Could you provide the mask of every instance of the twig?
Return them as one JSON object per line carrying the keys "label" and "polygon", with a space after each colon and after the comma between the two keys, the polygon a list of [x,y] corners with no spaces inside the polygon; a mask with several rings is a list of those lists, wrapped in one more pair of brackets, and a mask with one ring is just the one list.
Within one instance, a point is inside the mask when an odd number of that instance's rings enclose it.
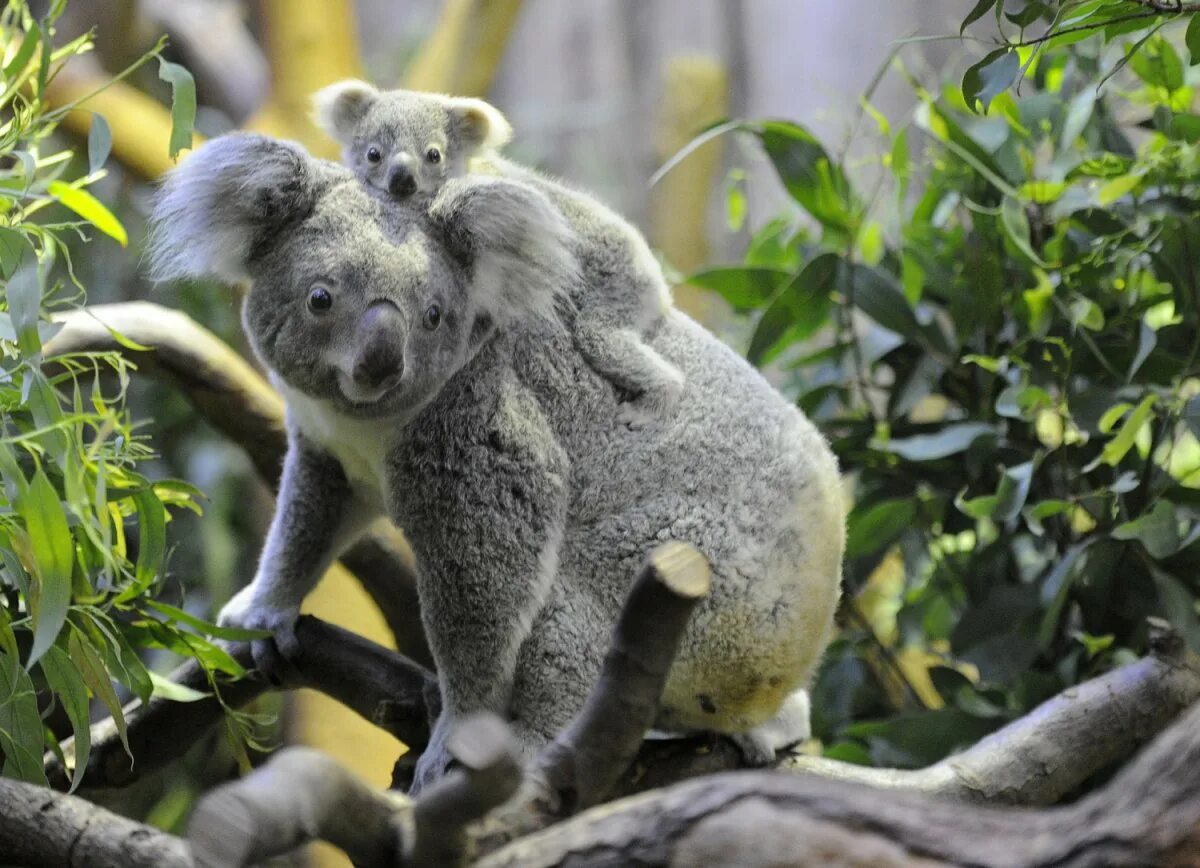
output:
{"label": "twig", "polygon": [[[297,623],[296,636],[300,652],[286,667],[284,689],[309,687],[333,697],[417,751],[427,743],[431,716],[426,697],[436,694],[436,680],[430,672],[401,655],[333,625],[305,615]],[[220,720],[224,709],[215,696],[187,703],[153,698],[145,707],[135,700],[124,709],[133,762],[125,752],[111,717],[92,726],[92,749],[82,785],[87,789],[124,787],[179,757]],[[221,686],[222,700],[230,707],[242,706],[272,687],[262,677],[255,675]],[[181,666],[170,680],[198,690],[208,689],[207,677],[194,661]],[[47,775],[53,787],[66,789],[69,782],[60,763],[51,755],[47,761]],[[233,647],[234,658],[248,669],[254,665],[248,643]],[[62,743],[68,760],[73,759],[73,738]]]}
{"label": "twig", "polygon": [[1152,655],[1071,688],[964,751],[924,769],[913,771],[862,767],[809,756],[793,756],[784,761],[782,768],[867,784],[880,789],[907,790],[978,803],[1022,805],[1052,805],[1095,773],[1123,759],[1163,730],[1176,715],[1200,699],[1200,660],[1164,622],[1151,620]]}
{"label": "twig", "polygon": [[[73,352],[118,351],[136,363],[141,373],[166,382],[188,398],[206,421],[245,450],[264,481],[277,489],[286,443],[282,399],[243,357],[184,313],[145,301],[94,306],[64,313],[55,318],[64,327],[46,346],[47,357]],[[393,530],[374,530],[342,556],[342,563],[357,577],[382,612],[402,653],[425,665],[432,665],[420,620],[413,555],[402,535]],[[114,331],[151,350],[132,350],[117,341]]]}
{"label": "twig", "polygon": [[454,868],[465,863],[470,847],[467,831],[468,826],[502,804],[516,793],[522,780],[517,748],[511,732],[503,721],[492,715],[482,715],[465,720],[446,746],[459,766],[424,791],[414,806],[413,840],[405,855],[407,864],[432,868]]}
{"label": "twig", "polygon": [[344,850],[359,868],[391,868],[399,863],[402,835],[396,812],[404,805],[403,798],[376,791],[331,758],[314,749],[297,747],[280,751],[265,766],[244,779],[216,788],[198,803],[189,825],[188,835],[196,868],[242,868],[290,851],[311,840],[324,840]]}
{"label": "twig", "polygon": [[585,705],[566,730],[540,753],[536,764],[554,796],[558,815],[569,814],[602,801],[632,762],[655,719],[667,677],[694,607],[709,594],[710,565],[693,546],[673,541],[652,551],[624,606],[598,680]]}

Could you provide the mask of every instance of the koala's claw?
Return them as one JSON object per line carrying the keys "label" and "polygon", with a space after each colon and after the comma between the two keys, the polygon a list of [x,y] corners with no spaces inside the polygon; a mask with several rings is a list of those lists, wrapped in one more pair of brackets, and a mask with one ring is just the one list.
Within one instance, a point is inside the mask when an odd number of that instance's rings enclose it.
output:
{"label": "koala's claw", "polygon": [[252,583],[234,596],[219,613],[217,620],[218,626],[272,631],[271,638],[252,640],[251,649],[255,667],[272,683],[278,685],[283,683],[291,666],[290,662],[299,656],[300,648],[295,631],[299,613],[298,607],[276,606],[264,604],[256,595],[256,589]]}

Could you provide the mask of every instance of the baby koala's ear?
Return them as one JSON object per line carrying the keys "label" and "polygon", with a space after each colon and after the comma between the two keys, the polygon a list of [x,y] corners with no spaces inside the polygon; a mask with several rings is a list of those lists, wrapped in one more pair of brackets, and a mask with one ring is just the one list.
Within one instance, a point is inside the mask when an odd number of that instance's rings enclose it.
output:
{"label": "baby koala's ear", "polygon": [[328,86],[318,91],[313,98],[314,116],[319,126],[334,139],[342,143],[351,141],[358,126],[366,113],[380,96],[380,92],[370,84],[359,80],[349,79]]}
{"label": "baby koala's ear", "polygon": [[500,149],[511,140],[513,134],[512,127],[501,112],[490,104],[480,99],[456,97],[449,100],[448,110],[452,137],[463,143],[469,153]]}
{"label": "baby koala's ear", "polygon": [[288,223],[306,217],[315,205],[319,191],[313,161],[299,145],[255,134],[235,133],[213,139],[198,148],[166,176],[154,199],[148,248],[151,278],[156,281],[212,276],[230,283],[248,278],[247,266],[257,244]]}
{"label": "baby koala's ear", "polygon": [[502,326],[532,319],[558,323],[558,309],[580,277],[578,263],[573,250],[574,235],[563,217],[544,194],[524,183],[490,176],[468,175],[448,181],[430,206],[429,215],[451,253],[468,269],[471,296],[481,310]]}

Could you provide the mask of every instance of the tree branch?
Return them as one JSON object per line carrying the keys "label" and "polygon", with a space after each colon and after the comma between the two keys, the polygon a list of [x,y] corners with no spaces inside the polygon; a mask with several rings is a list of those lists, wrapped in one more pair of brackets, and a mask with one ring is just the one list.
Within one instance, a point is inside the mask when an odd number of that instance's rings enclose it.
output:
{"label": "tree branch", "polygon": [[1200,11],[1200,3],[1194,2],[1183,2],[1183,0],[1128,0],[1131,2],[1156,12],[1170,14],[1183,14]]}
{"label": "tree branch", "polygon": [[[147,301],[93,306],[57,315],[64,328],[47,344],[46,357],[79,352],[120,352],[136,364],[140,372],[168,384],[186,396],[207,422],[244,449],[262,478],[275,490],[279,481],[286,444],[282,399],[246,360],[217,337],[183,313]],[[402,535],[390,526],[385,530],[379,525],[342,556],[341,561],[360,581],[381,610],[401,652],[428,666],[431,662],[420,620],[413,555]],[[151,350],[131,350],[116,339],[114,331]]]}
{"label": "tree branch", "polygon": [[951,864],[1001,868],[1056,866],[1194,865],[1200,838],[1200,708],[1198,704],[1106,788],[1073,806],[1037,811],[980,807],[909,792],[884,791],[854,783],[775,772],[746,772],[715,775],[598,808],[513,843],[476,863],[481,868],[632,864],[651,866],[704,864],[825,866],[834,859],[846,866],[927,866]]}
{"label": "tree branch", "polygon": [[[428,670],[392,651],[352,633],[306,615],[297,623],[296,636],[301,653],[286,666],[284,689],[309,687],[331,696],[417,751],[427,744],[431,714],[427,704],[429,693],[436,697],[436,679]],[[134,761],[125,752],[111,717],[92,726],[92,749],[83,779],[85,790],[124,787],[174,760],[212,729],[225,712],[215,696],[187,704],[154,698],[145,706],[136,700],[125,707],[127,734]],[[242,706],[272,687],[264,679],[253,672],[249,677],[220,686],[222,700],[230,707]],[[171,676],[173,681],[201,691],[210,688],[203,670],[193,661],[183,665]],[[69,783],[62,765],[52,755],[47,758],[47,775],[53,787],[66,789]],[[242,643],[231,649],[237,661],[249,669],[254,666],[248,643]],[[73,739],[66,739],[62,746],[68,761],[74,760]]]}
{"label": "tree branch", "polygon": [[186,844],[178,838],[117,815],[80,798],[59,793],[38,786],[0,777],[0,860],[5,864],[33,868],[74,868],[81,865],[90,868],[192,868]]}

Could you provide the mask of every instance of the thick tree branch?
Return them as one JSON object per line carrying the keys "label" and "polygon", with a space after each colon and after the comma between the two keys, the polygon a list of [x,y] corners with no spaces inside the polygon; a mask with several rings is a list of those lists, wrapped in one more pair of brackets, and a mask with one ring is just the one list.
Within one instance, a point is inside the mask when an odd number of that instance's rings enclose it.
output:
{"label": "thick tree branch", "polygon": [[0,777],[0,864],[36,868],[186,868],[192,867],[186,844],[178,838],[112,813],[80,798],[55,792],[42,787]]}
{"label": "thick tree branch", "polygon": [[[69,311],[56,317],[64,326],[47,346],[47,356],[84,352],[117,351],[136,363],[140,372],[166,383],[185,395],[209,424],[244,448],[261,476],[273,489],[277,488],[286,446],[282,399],[250,364],[225,343],[183,313],[148,302],[128,302]],[[428,666],[431,662],[421,625],[412,552],[400,533],[393,528],[378,526],[341,557],[342,563],[356,576],[382,611],[401,652]],[[131,350],[116,339],[114,331],[150,350]]]}
{"label": "thick tree branch", "polygon": [[524,837],[476,863],[481,868],[635,864],[643,866],[710,864],[737,866],[794,865],[898,866],[967,865],[993,868],[1090,866],[1195,865],[1200,804],[1200,704],[1186,714],[1107,787],[1074,806],[1038,811],[985,808],[908,792],[889,791],[806,775],[760,772],[715,775],[593,809],[535,835]]}
{"label": "thick tree branch", "polygon": [[[284,688],[310,687],[333,697],[418,752],[427,742],[430,716],[426,695],[436,692],[436,680],[429,671],[401,655],[333,625],[305,615],[297,624],[296,637],[301,652],[286,666]],[[221,703],[214,696],[187,704],[154,698],[145,707],[135,700],[124,710],[133,763],[125,752],[111,717],[92,726],[92,749],[82,785],[88,789],[124,787],[172,761],[211,730],[224,713]],[[222,698],[229,707],[242,706],[272,687],[256,673],[244,679],[220,686]],[[178,668],[171,680],[197,690],[208,690],[207,677],[196,663],[190,662]],[[67,775],[54,757],[47,760],[47,775],[53,787],[65,789],[68,785]],[[248,643],[233,647],[234,656],[247,669],[254,667]],[[62,744],[69,761],[73,758],[73,739]]]}

